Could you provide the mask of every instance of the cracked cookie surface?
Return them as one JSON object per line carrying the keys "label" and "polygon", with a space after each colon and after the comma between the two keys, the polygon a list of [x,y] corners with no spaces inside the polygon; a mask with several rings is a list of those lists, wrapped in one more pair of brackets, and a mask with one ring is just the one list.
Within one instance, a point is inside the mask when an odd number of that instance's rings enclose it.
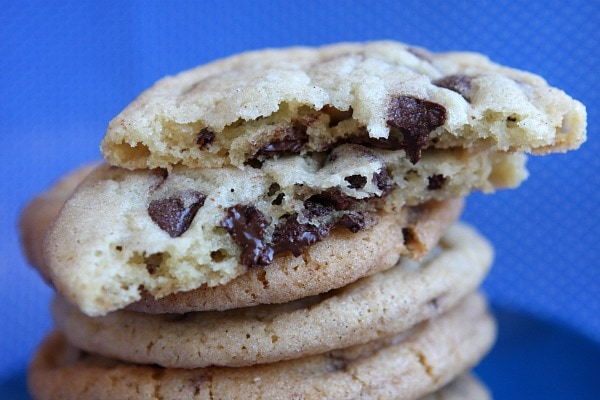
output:
{"label": "cracked cookie surface", "polygon": [[540,76],[495,64],[481,54],[460,52],[435,53],[394,42],[372,42],[339,44],[315,48],[275,49],[245,53],[211,63],[161,80],[142,94],[111,122],[102,145],[103,154],[111,164],[131,168],[169,168],[174,165],[197,167],[241,166],[250,162],[259,162],[286,154],[306,154],[326,151],[343,143],[358,143],[369,147],[395,150],[414,164],[430,149],[483,147],[495,151],[546,153],[576,148],[585,140],[586,118],[585,108],[563,92],[550,86]]}

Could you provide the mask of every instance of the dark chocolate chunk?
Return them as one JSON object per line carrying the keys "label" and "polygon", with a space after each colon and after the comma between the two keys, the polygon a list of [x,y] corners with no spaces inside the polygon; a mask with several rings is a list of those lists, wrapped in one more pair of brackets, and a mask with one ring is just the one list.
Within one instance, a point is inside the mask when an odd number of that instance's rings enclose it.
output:
{"label": "dark chocolate chunk", "polygon": [[320,193],[314,195],[305,201],[304,205],[308,208],[307,204],[315,203],[338,210],[346,210],[350,208],[353,204],[360,200],[342,193],[339,189],[334,188],[330,188]]}
{"label": "dark chocolate chunk", "polygon": [[148,207],[148,213],[151,218],[160,228],[168,233],[173,238],[181,236],[189,227],[198,210],[204,203],[206,196],[200,192],[196,191],[188,191],[175,196],[151,201]]}
{"label": "dark chocolate chunk", "polygon": [[264,266],[270,264],[273,259],[273,248],[265,242],[266,229],[269,223],[265,216],[255,207],[251,205],[237,205],[227,209],[225,218],[221,222],[221,226],[225,228],[235,242],[242,246],[242,252],[240,260],[244,265],[252,267],[257,266]]}
{"label": "dark chocolate chunk", "polygon": [[281,189],[279,184],[275,183],[271,184],[268,190],[267,194],[268,196],[272,196],[276,193]]}
{"label": "dark chocolate chunk", "polygon": [[302,254],[302,250],[322,240],[329,232],[332,226],[331,224],[324,224],[317,226],[310,224],[302,224],[297,221],[297,215],[293,214],[283,223],[278,225],[275,229],[271,244],[275,253],[279,253],[289,251],[297,258]]}
{"label": "dark chocolate chunk", "polygon": [[320,217],[325,216],[330,214],[335,210],[331,204],[325,204],[320,202],[318,198],[314,199],[308,198],[304,203],[305,211],[306,211],[305,215],[309,218],[314,217]]}
{"label": "dark chocolate chunk", "polygon": [[288,153],[299,153],[306,142],[308,142],[308,136],[306,130],[306,126],[295,122],[292,126],[279,129],[276,133],[277,137],[270,143],[260,149],[256,154],[260,156],[272,157],[278,155]]}
{"label": "dark chocolate chunk", "polygon": [[367,178],[361,175],[354,175],[343,178],[349,183],[348,187],[352,189],[359,189],[363,188],[366,184],[367,182]]}
{"label": "dark chocolate chunk", "polygon": [[337,224],[348,229],[352,232],[355,233],[366,228],[367,224],[368,225],[366,216],[362,213],[349,213],[343,215],[340,219]]}
{"label": "dark chocolate chunk", "polygon": [[281,205],[285,196],[285,194],[283,193],[279,193],[275,199],[270,203],[273,205]]}
{"label": "dark chocolate chunk", "polygon": [[386,169],[387,168],[383,168],[377,172],[373,174],[373,180],[377,187],[379,189],[383,192],[381,196],[385,196],[390,192],[392,188],[392,184],[390,184],[390,178]]}
{"label": "dark chocolate chunk", "polygon": [[391,127],[398,128],[403,134],[403,141],[408,155],[411,162],[415,164],[420,160],[422,148],[427,144],[429,136],[432,131],[445,123],[446,119],[446,109],[440,104],[408,96],[399,96],[392,99],[390,105],[388,119],[388,123]]}
{"label": "dark chocolate chunk", "polygon": [[394,132],[390,132],[389,138],[374,138],[369,136],[367,132],[365,132],[362,134],[350,136],[345,140],[350,143],[363,145],[386,150],[399,150],[405,148],[404,142],[400,136]]}
{"label": "dark chocolate chunk", "polygon": [[456,74],[454,75],[450,75],[433,81],[432,83],[437,86],[451,90],[460,94],[466,100],[470,102],[472,95],[472,80],[469,76],[462,74]]}
{"label": "dark chocolate chunk", "polygon": [[252,158],[247,160],[244,163],[244,165],[247,165],[255,169],[261,169],[264,162],[256,158]]}
{"label": "dark chocolate chunk", "polygon": [[199,133],[196,138],[196,143],[200,148],[201,149],[206,149],[213,141],[215,137],[215,133],[206,128],[203,128]]}
{"label": "dark chocolate chunk", "polygon": [[442,188],[446,180],[446,179],[443,175],[439,174],[436,174],[429,177],[428,178],[428,184],[427,189],[430,190],[438,190]]}

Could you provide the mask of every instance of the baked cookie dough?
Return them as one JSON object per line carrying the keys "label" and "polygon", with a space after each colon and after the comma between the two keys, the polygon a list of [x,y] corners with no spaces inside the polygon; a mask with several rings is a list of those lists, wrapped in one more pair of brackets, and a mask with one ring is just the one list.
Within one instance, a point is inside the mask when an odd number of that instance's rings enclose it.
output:
{"label": "baked cookie dough", "polygon": [[[345,285],[363,277],[395,265],[402,253],[414,258],[421,257],[437,244],[440,237],[457,218],[462,208],[462,198],[439,202],[434,201],[410,208],[393,217],[389,215],[378,218],[378,224],[367,232],[354,233],[337,229],[327,242],[319,245],[309,253],[310,257],[290,257],[260,268],[250,268],[243,274],[225,284],[214,286],[203,285],[195,290],[172,293],[164,297],[156,298],[146,290],[142,290],[141,300],[130,305],[129,309],[150,313],[183,313],[193,311],[222,310],[262,304],[281,303],[325,292]],[[42,244],[49,226],[73,191],[89,173],[93,167],[86,166],[69,174],[54,186],[30,202],[23,213],[20,224],[22,242],[28,260],[50,281],[50,275],[43,259]]]}
{"label": "baked cookie dough", "polygon": [[127,311],[117,311],[102,317],[89,317],[58,297],[53,308],[56,325],[76,347],[107,356],[138,363],[157,364],[165,367],[194,368],[216,365],[237,367],[272,362],[317,354],[366,342],[401,332],[422,321],[444,313],[477,288],[487,274],[492,261],[492,250],[487,241],[466,225],[458,225],[451,228],[441,241],[439,247],[420,263],[404,259],[395,267],[359,280],[347,286],[322,294],[279,305],[265,305],[219,312],[151,315]]}
{"label": "baked cookie dough", "polygon": [[32,199],[22,211],[19,223],[21,241],[25,255],[29,263],[35,267],[46,282],[50,282],[50,275],[43,259],[43,241],[50,225],[62,207],[64,203],[72,194],[76,188],[93,169],[98,166],[95,164],[89,164],[72,171],[53,184],[51,188]]}
{"label": "baked cookie dough", "polygon": [[266,398],[289,399],[350,399],[354,398],[373,399],[418,399],[442,387],[475,365],[487,352],[494,342],[496,331],[495,323],[487,311],[483,297],[473,294],[458,306],[441,316],[424,322],[405,333],[350,348],[293,360],[240,368],[214,367],[191,369],[164,368],[153,365],[137,365],[95,355],[76,349],[58,332],[51,334],[41,346],[30,367],[29,374],[29,388],[35,400],[108,399],[226,399],[249,399]]}
{"label": "baked cookie dough", "polygon": [[[489,159],[470,158],[466,164],[456,155],[424,160],[419,168],[405,171],[407,177],[388,185],[391,191],[384,197],[375,184],[358,189],[345,178],[363,176],[376,181],[383,168],[377,158],[364,157],[357,145],[347,145],[345,154],[339,147],[338,158],[315,170],[305,165],[287,169],[298,179],[289,180],[287,174],[279,175],[282,159],[270,169],[224,167],[216,169],[192,169],[180,167],[170,170],[130,170],[103,165],[91,174],[66,202],[48,232],[45,243],[45,259],[53,283],[59,292],[89,315],[101,315],[138,301],[144,292],[156,298],[201,287],[223,285],[249,270],[274,264],[274,269],[310,265],[304,273],[331,264],[348,269],[360,263],[362,271],[392,266],[400,254],[419,257],[427,251],[429,241],[421,239],[410,226],[433,215],[418,211],[439,207],[427,203],[463,194],[474,188],[492,188],[496,175]],[[448,217],[436,218],[427,230],[435,238],[457,217],[460,206],[452,201],[438,205]],[[448,175],[447,184],[432,189],[427,176]],[[386,237],[381,224],[398,224]],[[361,275],[353,272],[345,282],[337,282],[337,288]],[[299,163],[304,163],[300,156],[294,156]],[[338,248],[346,253],[330,250]]]}
{"label": "baked cookie dough", "polygon": [[435,53],[394,42],[338,44],[315,48],[302,47],[251,52],[224,59],[161,80],[142,94],[111,122],[102,143],[103,154],[111,164],[129,168],[169,168],[175,165],[204,168],[257,163],[289,153],[308,156],[330,150],[344,143],[357,143],[373,149],[382,148],[397,152],[414,164],[431,149],[470,148],[485,148],[497,151],[545,153],[576,148],[585,140],[586,114],[584,106],[536,75],[495,64],[481,54],[460,52]]}
{"label": "baked cookie dough", "polygon": [[[56,288],[89,315],[100,315],[139,300],[142,290],[157,298],[177,292],[224,284],[252,268],[265,266],[279,260],[285,263],[290,256],[312,260],[311,247],[323,240],[326,246],[330,233],[336,230],[356,233],[365,231],[367,235],[385,214],[399,215],[408,207],[468,194],[471,190],[491,191],[498,187],[515,186],[526,176],[523,156],[464,150],[427,153],[416,167],[406,160],[393,163],[386,162],[386,157],[397,157],[398,153],[367,149],[354,143],[337,147],[316,165],[299,155],[266,161],[260,169],[228,167],[209,169],[172,168],[170,172],[165,169],[132,171],[115,167],[103,166],[90,176],[66,203],[46,237],[46,260]],[[386,248],[374,252],[376,258],[386,253]],[[349,240],[359,244],[359,237]],[[396,241],[407,241],[402,235]]]}

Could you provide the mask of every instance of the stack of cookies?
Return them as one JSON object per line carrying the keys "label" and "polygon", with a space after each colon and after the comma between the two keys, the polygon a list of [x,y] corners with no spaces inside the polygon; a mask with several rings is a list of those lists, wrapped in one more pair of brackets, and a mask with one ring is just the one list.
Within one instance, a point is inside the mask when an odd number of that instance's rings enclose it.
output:
{"label": "stack of cookies", "polygon": [[53,312],[56,329],[41,346],[30,367],[29,388],[36,399],[345,399],[489,398],[486,390],[466,374],[493,345],[496,326],[478,289],[492,262],[492,247],[473,229],[459,222],[464,196],[475,190],[487,192],[517,186],[526,178],[525,153],[542,154],[576,149],[585,140],[586,108],[536,75],[496,65],[483,56],[470,53],[437,53],[391,41],[250,52],[222,60],[159,81],[141,95],[110,123],[101,147],[105,162],[77,170],[30,203],[22,216],[22,237],[28,259],[57,291]]}

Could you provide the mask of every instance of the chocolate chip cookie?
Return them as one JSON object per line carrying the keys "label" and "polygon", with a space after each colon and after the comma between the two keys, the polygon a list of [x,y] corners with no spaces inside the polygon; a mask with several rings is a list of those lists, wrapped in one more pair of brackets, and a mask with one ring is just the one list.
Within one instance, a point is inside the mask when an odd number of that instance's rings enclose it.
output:
{"label": "chocolate chip cookie", "polygon": [[296,48],[260,51],[241,54],[165,78],[146,91],[111,122],[102,145],[103,154],[111,164],[131,168],[169,168],[174,165],[193,167],[209,167],[254,165],[289,154],[309,155],[328,151],[346,143],[356,143],[368,148],[398,152],[414,165],[431,149],[484,148],[499,151],[543,153],[577,148],[585,138],[585,110],[583,106],[536,75],[495,64],[482,55],[462,52],[436,53],[395,42],[350,43],[313,48]]}
{"label": "chocolate chip cookie", "polygon": [[[363,153],[358,145],[349,145],[331,153],[323,166],[313,168],[300,156],[291,157],[289,170],[296,178],[280,173],[283,160],[263,169],[227,167],[212,169],[177,168],[133,171],[104,165],[92,173],[65,203],[47,235],[45,259],[54,285],[64,296],[90,315],[98,315],[124,307],[141,299],[143,295],[160,298],[174,293],[223,285],[253,269],[263,284],[268,270],[259,271],[273,264],[269,270],[300,270],[302,281],[294,280],[296,298],[339,287],[371,271],[391,267],[401,255],[422,256],[448,226],[457,218],[461,208],[461,201],[438,202],[474,189],[494,187],[497,176],[488,158],[469,157],[467,164],[457,155],[422,159],[422,168],[406,170],[406,178],[395,180],[387,179],[379,158]],[[311,271],[321,268],[325,284],[326,273],[332,269],[357,269],[349,273],[344,272],[345,280],[331,279],[329,284],[303,289]],[[417,172],[427,175],[449,174],[443,187]],[[370,184],[358,187],[355,180],[345,178],[369,176]],[[288,295],[278,300],[268,294],[264,302],[290,301],[293,292],[285,291]],[[427,229],[412,229],[422,221],[429,221]],[[235,301],[232,306],[243,305]]]}
{"label": "chocolate chip cookie", "polygon": [[492,260],[491,246],[473,230],[462,224],[451,228],[441,241],[439,246],[421,264],[404,259],[395,267],[359,280],[342,288],[280,305],[258,306],[221,312],[151,315],[127,311],[115,311],[103,317],[89,317],[59,298],[54,304],[54,314],[57,327],[64,332],[71,343],[88,351],[139,363],[159,364],[166,367],[193,368],[215,365],[240,366],[273,362],[305,355],[317,354],[362,343],[403,331],[421,321],[443,313],[478,286],[486,275]]}
{"label": "chocolate chip cookie", "polygon": [[492,345],[495,337],[495,323],[487,312],[483,297],[473,294],[455,308],[437,318],[426,321],[405,332],[361,345],[313,356],[275,363],[236,368],[216,367],[189,369],[165,368],[154,365],[140,365],[103,357],[77,349],[67,342],[59,332],[50,335],[39,350],[30,367],[29,386],[34,397],[39,400],[95,398],[99,400],[121,398],[140,399],[144,398],[185,399],[231,398],[240,399],[273,398],[284,399],[371,398],[417,399],[439,389],[477,363]]}

